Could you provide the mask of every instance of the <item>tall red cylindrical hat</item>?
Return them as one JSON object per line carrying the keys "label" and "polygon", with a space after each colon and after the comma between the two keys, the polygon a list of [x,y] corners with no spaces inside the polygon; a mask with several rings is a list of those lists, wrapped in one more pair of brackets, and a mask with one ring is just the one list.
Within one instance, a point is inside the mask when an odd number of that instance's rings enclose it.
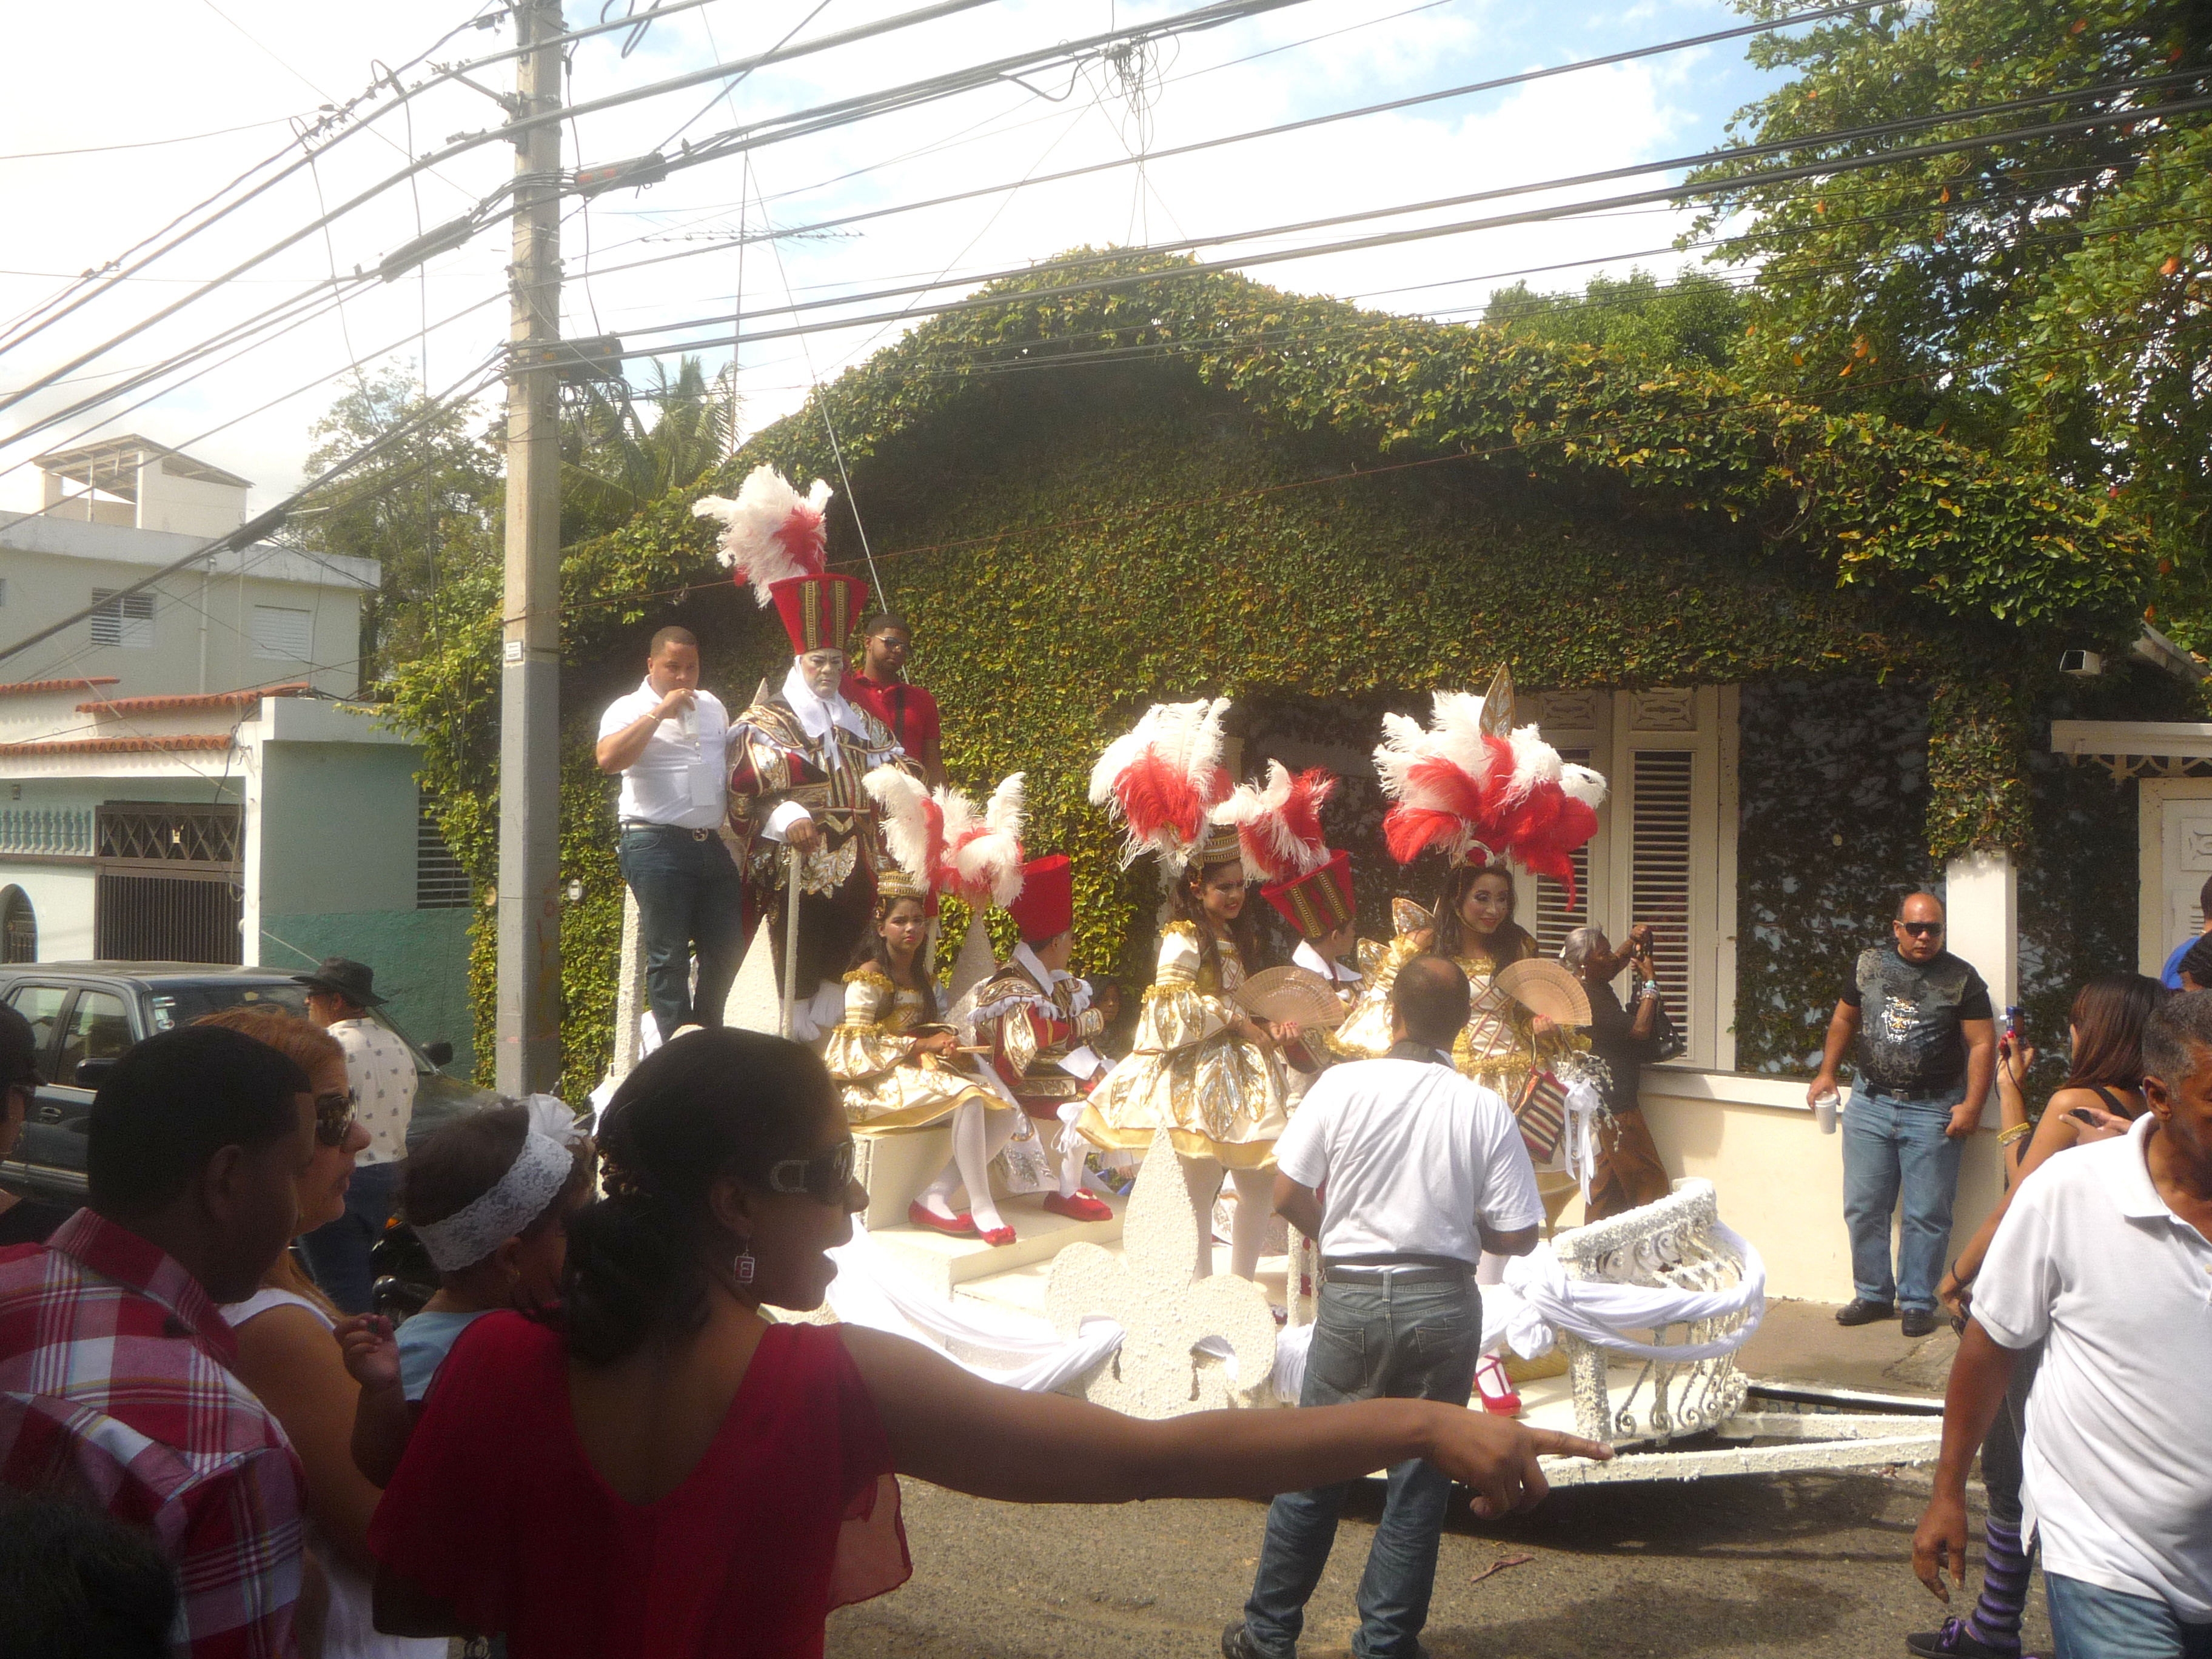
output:
{"label": "tall red cylindrical hat", "polygon": [[796,654],[825,649],[845,650],[849,635],[861,617],[869,590],[864,580],[839,574],[787,578],[770,584],[769,592]]}
{"label": "tall red cylindrical hat", "polygon": [[1322,939],[1352,921],[1355,914],[1355,896],[1349,852],[1340,848],[1333,853],[1328,861],[1304,876],[1262,886],[1261,894],[1308,941]]}
{"label": "tall red cylindrical hat", "polygon": [[1072,861],[1065,855],[1053,854],[1024,863],[1023,889],[1007,908],[1022,939],[1030,942],[1049,939],[1073,927]]}

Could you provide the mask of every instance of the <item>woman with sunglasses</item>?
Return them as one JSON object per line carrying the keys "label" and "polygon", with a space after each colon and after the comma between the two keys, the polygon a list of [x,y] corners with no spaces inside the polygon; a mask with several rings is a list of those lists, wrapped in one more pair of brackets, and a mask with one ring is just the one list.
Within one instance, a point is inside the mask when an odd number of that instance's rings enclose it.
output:
{"label": "woman with sunglasses", "polygon": [[[221,1309],[237,1334],[237,1375],[276,1418],[301,1461],[307,1486],[308,1547],[325,1569],[330,1602],[323,1650],[325,1659],[443,1659],[442,1645],[380,1636],[371,1622],[368,1527],[380,1494],[353,1464],[350,1442],[359,1387],[348,1373],[332,1334],[339,1312],[287,1251],[279,1256],[254,1297]],[[355,1117],[344,1050],[330,1034],[290,1012],[266,1006],[225,1010],[196,1022],[237,1030],[291,1058],[308,1075],[317,1120],[314,1151],[295,1183],[300,1235],[343,1215],[356,1156],[370,1138]]]}
{"label": "woman with sunglasses", "polygon": [[1269,1493],[1340,1480],[1419,1455],[1475,1488],[1476,1512],[1493,1516],[1533,1504],[1545,1491],[1538,1453],[1605,1456],[1603,1447],[1437,1403],[1391,1399],[1300,1410],[1228,1411],[1139,1422],[1056,1394],[1026,1394],[983,1382],[923,1345],[860,1328],[771,1322],[763,1308],[818,1309],[866,1194],[852,1179],[853,1145],[836,1090],[822,1062],[803,1046],[742,1030],[712,1030],[680,1036],[644,1060],[617,1091],[599,1126],[608,1196],[573,1218],[559,1316],[486,1315],[457,1341],[373,1524],[379,1626],[423,1635],[506,1633],[514,1659],[819,1656],[830,1610],[896,1588],[911,1571],[899,1515],[898,1474],[1004,1501],[1067,1503]]}

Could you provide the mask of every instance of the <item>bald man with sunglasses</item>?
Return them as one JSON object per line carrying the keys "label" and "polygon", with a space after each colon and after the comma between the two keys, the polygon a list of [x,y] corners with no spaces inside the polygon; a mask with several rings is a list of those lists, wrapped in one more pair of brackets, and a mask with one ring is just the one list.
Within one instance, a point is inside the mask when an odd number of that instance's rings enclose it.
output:
{"label": "bald man with sunglasses", "polygon": [[[1975,969],[1945,949],[1945,915],[1940,899],[1916,891],[1900,902],[1888,944],[1863,951],[1832,1019],[1820,1071],[1808,1088],[1808,1101],[1837,1088],[1837,1069],[1856,1039],[1857,1081],[1844,1115],[1844,1206],[1851,1241],[1855,1297],[1835,1316],[1845,1327],[1876,1322],[1902,1310],[1903,1334],[1919,1338],[1934,1331],[1963,1143],[1975,1132],[1995,1069],[1995,1019],[1987,986]],[[1892,1265],[1892,1218],[1903,1202],[1894,1273]]]}

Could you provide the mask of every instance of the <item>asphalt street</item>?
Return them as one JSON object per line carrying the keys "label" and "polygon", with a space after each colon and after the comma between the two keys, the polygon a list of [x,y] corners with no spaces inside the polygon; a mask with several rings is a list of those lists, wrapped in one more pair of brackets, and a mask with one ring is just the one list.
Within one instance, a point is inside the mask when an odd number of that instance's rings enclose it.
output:
{"label": "asphalt street", "polygon": [[[1692,1483],[1614,1486],[1555,1493],[1534,1514],[1500,1526],[1476,1522],[1460,1504],[1443,1540],[1426,1643],[1436,1659],[1593,1659],[1598,1656],[1905,1656],[1904,1634],[1939,1625],[1942,1612],[1909,1572],[1909,1540],[1926,1492],[1925,1474],[1905,1472],[1729,1478]],[[1176,1656],[1209,1659],[1248,1591],[1264,1524],[1264,1506],[1243,1502],[1167,1502],[1111,1508],[1025,1508],[975,1500],[908,1481],[904,1510],[916,1572],[901,1591],[832,1616],[827,1651],[832,1659],[949,1659],[955,1655],[1054,1659]],[[1327,1574],[1310,1610],[1304,1659],[1333,1659],[1349,1652],[1355,1589],[1381,1499],[1378,1482],[1349,1508]],[[2029,1653],[2050,1650],[2038,1577],[2027,1635]]]}

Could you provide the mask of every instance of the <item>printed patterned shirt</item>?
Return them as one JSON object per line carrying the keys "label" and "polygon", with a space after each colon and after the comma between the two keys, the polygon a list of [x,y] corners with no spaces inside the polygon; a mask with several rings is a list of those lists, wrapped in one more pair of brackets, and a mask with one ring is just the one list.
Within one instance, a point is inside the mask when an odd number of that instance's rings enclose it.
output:
{"label": "printed patterned shirt", "polygon": [[365,1165],[398,1161],[405,1158],[407,1133],[417,1087],[417,1074],[413,1057],[402,1038],[370,1018],[338,1021],[326,1029],[344,1049],[357,1120],[370,1136],[369,1145],[357,1156],[356,1164]]}
{"label": "printed patterned shirt", "polygon": [[88,1210],[79,1210],[41,1245],[0,1249],[0,1485],[20,1490],[59,1489],[84,1496],[120,1519],[149,1528],[176,1569],[182,1598],[173,1643],[180,1659],[281,1659],[297,1651],[293,1621],[301,1576],[304,1474],[281,1428],[232,1370],[236,1346],[230,1328],[191,1273],[154,1245]]}
{"label": "printed patterned shirt", "polygon": [[1845,989],[1841,1000],[1863,1011],[1857,1054],[1862,1083],[1891,1096],[1923,1097],[1947,1092],[1964,1081],[1967,1054],[1960,1023],[1992,1019],[1991,1002],[1984,980],[1968,963],[1944,950],[1924,963],[1906,963],[1892,944],[1866,949],[1858,958],[1852,984]]}

